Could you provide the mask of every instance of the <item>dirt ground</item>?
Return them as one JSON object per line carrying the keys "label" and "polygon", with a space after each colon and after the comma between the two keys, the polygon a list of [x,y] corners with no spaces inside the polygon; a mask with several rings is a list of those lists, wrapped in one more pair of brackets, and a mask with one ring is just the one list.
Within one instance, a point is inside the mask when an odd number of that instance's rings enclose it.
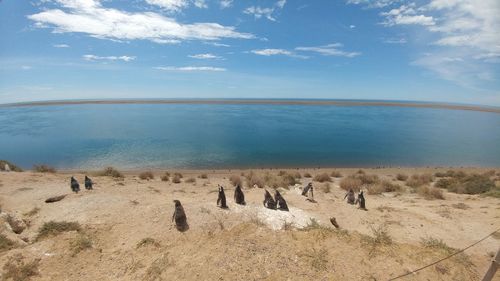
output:
{"label": "dirt ground", "polygon": [[[484,237],[500,227],[500,199],[475,195],[463,195],[445,192],[445,200],[426,200],[417,193],[401,192],[372,195],[365,194],[367,210],[362,210],[343,201],[345,191],[339,187],[340,178],[332,178],[329,193],[324,183],[312,182],[315,187],[315,204],[300,195],[300,189],[313,179],[303,177],[300,184],[287,190],[280,189],[290,208],[290,212],[265,209],[262,204],[264,189],[244,187],[247,206],[234,205],[233,194],[234,188],[229,181],[230,176],[250,172],[245,170],[192,171],[179,171],[183,176],[182,182],[177,184],[160,180],[161,172],[156,170],[154,180],[141,180],[136,172],[126,172],[124,180],[90,174],[95,184],[93,191],[83,189],[84,172],[39,173],[29,172],[0,172],[0,203],[2,212],[21,218],[28,226],[20,234],[10,233],[6,225],[0,226],[0,232],[16,243],[11,249],[0,252],[0,271],[4,280],[13,274],[12,268],[17,269],[21,275],[32,266],[33,272],[32,280],[388,280],[444,257],[453,251],[448,247],[460,249]],[[462,254],[399,280],[480,280],[490,265],[492,256],[500,247],[500,235],[493,235]],[[40,227],[48,221],[78,222],[82,229],[37,239]],[[380,177],[396,182],[395,177],[398,173],[412,174],[435,173],[439,168],[387,168],[383,169],[364,169],[367,174],[376,174]],[[189,230],[180,233],[171,221],[174,208],[173,199],[181,200],[187,215]],[[216,206],[218,183],[225,187],[229,210],[223,210]],[[75,176],[80,183],[82,191],[75,195],[69,188],[69,176]],[[429,241],[443,240],[446,246],[423,247],[422,240]],[[63,200],[49,204],[44,202],[48,197],[67,194]],[[300,169],[301,174],[307,172],[314,175],[334,169]],[[336,231],[328,220],[334,216],[342,229]],[[335,169],[345,175],[355,173],[357,169]],[[254,172],[277,174],[279,170],[254,170]],[[185,182],[190,177],[196,178],[194,183]],[[464,169],[468,172],[486,170],[478,169]],[[202,173],[207,174],[207,179],[199,178]],[[499,272],[494,280],[500,280]]]}

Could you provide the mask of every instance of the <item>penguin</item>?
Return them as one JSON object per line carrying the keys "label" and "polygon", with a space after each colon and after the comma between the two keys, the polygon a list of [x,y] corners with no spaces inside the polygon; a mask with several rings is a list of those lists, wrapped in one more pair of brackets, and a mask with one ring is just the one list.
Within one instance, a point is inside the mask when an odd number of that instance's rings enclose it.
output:
{"label": "penguin", "polygon": [[363,191],[360,191],[358,195],[358,198],[356,199],[356,203],[359,203],[359,208],[365,210],[366,210],[365,204],[365,200],[364,196]]}
{"label": "penguin", "polygon": [[223,186],[221,186],[219,185],[218,197],[217,202],[217,206],[218,206],[223,209],[227,209],[228,207],[226,203],[226,198]]}
{"label": "penguin", "polygon": [[344,198],[345,200],[347,197],[347,203],[349,204],[353,204],[354,206],[355,202],[355,194],[353,190],[351,189],[349,189],[349,190],[346,194]]}
{"label": "penguin", "polygon": [[93,188],[93,183],[91,179],[89,177],[85,176],[85,188],[88,190],[92,190]]}
{"label": "penguin", "polygon": [[236,204],[245,205],[247,205],[246,204],[245,200],[244,195],[240,186],[241,185],[237,185],[235,189],[234,195],[234,199]]}
{"label": "penguin", "polygon": [[276,203],[272,196],[271,195],[266,189],[265,192],[265,198],[263,202],[263,204],[266,208],[275,210],[276,208]]}
{"label": "penguin", "polygon": [[71,190],[76,193],[78,193],[80,191],[80,187],[78,181],[73,177],[71,177]]}
{"label": "penguin", "polygon": [[311,190],[312,186],[312,183],[310,183],[303,189],[302,194],[302,196],[307,196],[305,197],[309,196],[307,194],[310,188]]}
{"label": "penguin", "polygon": [[280,210],[285,211],[289,211],[287,204],[285,200],[282,196],[278,190],[276,190],[275,193],[275,200],[277,205],[277,209]]}
{"label": "penguin", "polygon": [[175,221],[176,226],[177,230],[181,231],[182,232],[186,231],[189,227],[187,223],[187,218],[185,212],[181,203],[179,200],[172,200],[175,204],[175,209],[172,217],[172,221]]}

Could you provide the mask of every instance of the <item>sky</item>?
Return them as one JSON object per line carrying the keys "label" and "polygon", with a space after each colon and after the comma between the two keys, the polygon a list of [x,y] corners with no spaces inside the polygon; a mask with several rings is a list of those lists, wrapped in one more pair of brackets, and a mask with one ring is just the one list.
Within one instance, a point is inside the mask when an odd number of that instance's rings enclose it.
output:
{"label": "sky", "polygon": [[0,103],[47,100],[137,98],[303,98],[432,101],[500,106],[500,0],[432,0],[416,1],[392,0],[77,0],[0,0]]}

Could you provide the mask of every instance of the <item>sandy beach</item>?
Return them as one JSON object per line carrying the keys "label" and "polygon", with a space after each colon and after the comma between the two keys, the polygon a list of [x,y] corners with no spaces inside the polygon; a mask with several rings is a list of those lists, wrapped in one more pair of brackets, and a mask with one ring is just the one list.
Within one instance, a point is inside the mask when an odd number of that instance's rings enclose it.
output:
{"label": "sandy beach", "polygon": [[[397,175],[432,174],[449,170],[445,168],[363,168],[364,175],[376,175],[377,179],[393,183],[402,187],[398,191],[375,194],[365,193],[367,210],[362,210],[343,201],[345,190],[339,187],[344,177],[357,174],[359,169],[326,169],[208,170],[170,171],[169,181],[161,178],[165,171],[154,171],[154,179],[141,179],[138,172],[124,172],[124,178],[98,176],[96,172],[60,172],[56,173],[16,172],[0,172],[1,234],[13,243],[3,247],[0,256],[3,277],[31,273],[33,280],[327,280],[387,280],[438,260],[481,239],[500,227],[500,198],[443,192],[444,199],[427,198],[406,185]],[[481,280],[500,244],[498,232],[461,254],[399,280]],[[287,202],[291,212],[263,208],[264,188],[247,186],[248,174],[272,179],[285,175],[300,174],[297,185],[279,189]],[[181,200],[187,216],[189,231],[179,232],[171,221],[174,208],[173,199]],[[49,221],[78,223],[78,229],[68,229],[41,236],[42,228]],[[234,187],[229,178],[242,180],[247,206],[235,205],[233,198]],[[218,184],[225,186],[229,209],[223,210],[216,206]],[[313,204],[300,195],[301,188],[311,181],[315,188]],[[337,177],[330,177],[331,182],[314,182],[313,177],[336,170]],[[77,194],[70,192],[69,180],[72,175],[79,181],[82,191]],[[83,175],[88,175],[95,181],[94,190],[84,190]],[[492,169],[465,168],[453,170],[481,174]],[[46,198],[66,194],[63,200],[53,203],[45,203]],[[179,183],[173,183],[175,171],[183,175]],[[341,228],[336,230],[329,220],[334,216]],[[8,224],[15,220],[23,230],[15,229]],[[434,178],[429,187],[439,179]],[[273,193],[273,187],[265,187]]]}

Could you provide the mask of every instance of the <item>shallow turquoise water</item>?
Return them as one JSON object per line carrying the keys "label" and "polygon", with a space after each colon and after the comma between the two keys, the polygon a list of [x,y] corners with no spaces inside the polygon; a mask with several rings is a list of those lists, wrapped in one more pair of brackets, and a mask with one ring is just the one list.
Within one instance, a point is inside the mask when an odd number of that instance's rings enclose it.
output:
{"label": "shallow turquoise water", "polygon": [[353,107],[292,105],[215,105],[173,104],[110,104],[104,105],[79,105],[0,108],[0,159],[6,159],[29,169],[33,164],[46,163],[59,168],[78,169],[98,169],[108,165],[126,169],[141,168],[203,168],[258,167],[383,166],[391,165],[414,166],[438,165],[453,166],[500,166],[500,114],[492,113],[442,109],[357,106]]}

